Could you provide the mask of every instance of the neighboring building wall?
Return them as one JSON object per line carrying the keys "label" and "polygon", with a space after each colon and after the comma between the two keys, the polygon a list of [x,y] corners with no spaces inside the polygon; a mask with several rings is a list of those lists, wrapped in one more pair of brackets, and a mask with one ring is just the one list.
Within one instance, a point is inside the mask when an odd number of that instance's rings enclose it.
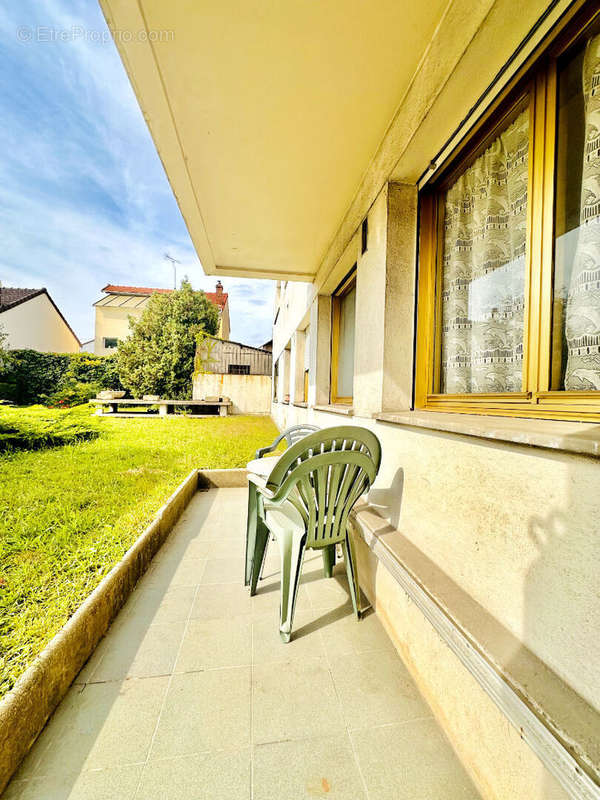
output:
{"label": "neighboring building wall", "polygon": [[42,352],[74,353],[80,351],[80,342],[56,309],[45,292],[2,312],[0,316],[0,325],[8,335],[8,345],[10,349],[32,349]]}
{"label": "neighboring building wall", "polygon": [[[105,347],[105,341],[107,338],[121,340],[127,337],[130,333],[129,322],[129,317],[139,318],[143,312],[143,308],[127,307],[120,308],[108,306],[96,306],[95,331],[95,337],[94,352],[98,355],[106,355],[116,352],[115,348],[109,348]],[[140,298],[134,298],[139,302]]]}
{"label": "neighboring building wall", "polygon": [[[232,400],[231,414],[270,414],[272,385],[272,356],[271,352],[230,341],[224,341],[215,337],[207,337],[199,349],[197,361],[198,373],[194,376],[193,389],[194,400],[212,396],[226,396]],[[230,374],[231,370],[238,370],[246,368],[249,374]]]}
{"label": "neighboring building wall", "polygon": [[247,366],[250,374],[255,375],[266,375],[271,376],[272,366],[272,353],[261,349],[248,346],[235,342],[222,340],[215,337],[207,337],[207,342],[203,347],[201,353],[202,367],[206,372],[225,374],[229,373],[231,366]]}
{"label": "neighboring building wall", "polygon": [[230,413],[237,414],[269,414],[271,410],[271,396],[272,386],[271,375],[239,375],[202,373],[195,376],[193,384],[193,399],[203,399],[207,397],[229,397],[233,403]]}
{"label": "neighboring building wall", "polygon": [[[415,297],[417,274],[417,190],[415,181],[442,144],[546,7],[545,3],[516,4],[503,0],[478,6],[454,3],[429,55],[431,69],[422,71],[404,101],[398,131],[393,182],[379,181],[379,190],[358,197],[340,229],[346,241],[329,252],[313,284],[288,283],[279,289],[273,338],[280,377],[285,374],[286,346],[296,347],[309,320],[309,407],[279,402],[273,403],[273,416],[280,430],[303,421],[329,427],[349,422],[373,429],[383,444],[382,468],[370,497],[393,529],[398,529],[407,549],[412,548],[454,589],[456,606],[449,609],[450,616],[465,612],[465,631],[488,631],[489,658],[518,685],[526,663],[538,664],[522,689],[529,703],[551,719],[570,716],[592,732],[600,705],[600,638],[594,633],[600,614],[597,555],[600,545],[600,462],[586,455],[563,452],[577,432],[560,433],[569,423],[548,423],[549,443],[540,447],[537,436],[546,422],[515,419],[509,424],[495,418],[413,411]],[[399,650],[485,798],[556,800],[568,796],[486,693],[437,635],[425,617],[391,579],[389,573],[361,546],[362,583],[395,639]],[[356,334],[353,408],[330,407],[331,293],[356,262],[357,266]],[[368,250],[361,254],[360,221],[368,217]],[[441,131],[440,105],[448,112]],[[437,125],[427,116],[432,105]],[[394,411],[395,417],[375,418]]]}
{"label": "neighboring building wall", "polygon": [[[116,293],[109,292],[100,300],[95,303],[95,329],[94,348],[93,352],[99,355],[106,355],[115,352],[115,347],[105,347],[105,339],[121,341],[130,334],[129,318],[140,319],[152,295]],[[223,308],[215,303],[219,314],[217,336],[223,339],[228,339],[230,330],[229,304],[227,299]],[[217,287],[217,292],[208,294],[208,299],[212,302],[211,297],[216,297],[223,294],[222,287]]]}

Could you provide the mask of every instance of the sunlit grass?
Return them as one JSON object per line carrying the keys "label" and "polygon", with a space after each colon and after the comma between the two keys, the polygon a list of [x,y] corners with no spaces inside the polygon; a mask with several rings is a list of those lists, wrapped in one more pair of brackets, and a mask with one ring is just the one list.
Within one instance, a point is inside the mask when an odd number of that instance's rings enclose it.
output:
{"label": "sunlit grass", "polygon": [[[163,419],[106,419],[96,422],[101,436],[91,441],[44,450],[0,455],[0,696],[10,689],[23,671],[142,532],[167,497],[194,467],[228,468],[245,466],[257,448],[271,442],[278,432],[269,417],[238,417],[197,419],[180,416]],[[85,421],[91,419],[88,408],[74,411]]]}

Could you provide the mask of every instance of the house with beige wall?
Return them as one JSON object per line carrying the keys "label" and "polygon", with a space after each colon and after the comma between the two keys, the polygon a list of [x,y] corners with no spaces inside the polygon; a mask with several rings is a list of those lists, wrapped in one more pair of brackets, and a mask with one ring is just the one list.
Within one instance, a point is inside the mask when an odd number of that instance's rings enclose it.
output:
{"label": "house with beige wall", "polygon": [[7,345],[9,349],[31,349],[43,352],[51,352],[68,353],[79,352],[81,344],[78,338],[51,297],[46,288],[35,289],[0,287],[0,330],[7,335]]}
{"label": "house with beige wall", "polygon": [[[383,447],[382,471],[353,523],[363,589],[481,796],[490,800],[600,798],[600,607],[598,556],[600,545],[600,16],[597,3],[566,0],[516,0],[279,4],[233,16],[211,3],[100,1],[112,30],[173,29],[172,47],[119,37],[119,48],[206,274],[278,280],[273,333],[273,417],[281,430],[298,423],[365,425],[377,434]],[[390,766],[395,758],[393,741],[380,732]],[[361,669],[377,671],[376,657],[363,653]],[[427,770],[426,756],[418,751],[414,763]]]}
{"label": "house with beige wall", "polygon": [[[170,289],[126,286],[109,284],[102,288],[104,296],[94,304],[95,312],[95,325],[94,354],[105,355],[115,352],[119,341],[129,336],[129,317],[140,318],[153,293],[166,294],[172,293]],[[217,336],[228,339],[230,330],[230,320],[228,298],[228,293],[224,292],[220,279],[216,285],[215,292],[205,292],[207,299],[216,306],[219,316]]]}

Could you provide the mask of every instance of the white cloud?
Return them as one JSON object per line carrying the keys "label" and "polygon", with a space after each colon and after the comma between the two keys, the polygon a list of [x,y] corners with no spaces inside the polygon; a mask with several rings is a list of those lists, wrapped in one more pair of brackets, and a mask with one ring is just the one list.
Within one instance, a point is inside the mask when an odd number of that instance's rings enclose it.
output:
{"label": "white cloud", "polygon": [[[167,251],[181,262],[177,276],[187,274],[195,287],[213,291],[216,278],[204,276],[142,116],[112,41],[102,44],[81,38],[74,41],[18,43],[16,31],[21,26],[70,30],[72,26],[95,30],[107,30],[96,0],[48,0],[42,3],[24,2],[0,10],[0,30],[6,43],[6,67],[0,77],[0,100],[3,125],[0,131],[2,196],[0,214],[3,244],[0,254],[0,279],[4,285],[46,287],[82,340],[93,337],[93,302],[100,297],[102,286],[108,282],[171,287],[173,271],[162,255]],[[255,345],[271,338],[273,282],[223,278],[224,289],[230,293],[231,337]]]}

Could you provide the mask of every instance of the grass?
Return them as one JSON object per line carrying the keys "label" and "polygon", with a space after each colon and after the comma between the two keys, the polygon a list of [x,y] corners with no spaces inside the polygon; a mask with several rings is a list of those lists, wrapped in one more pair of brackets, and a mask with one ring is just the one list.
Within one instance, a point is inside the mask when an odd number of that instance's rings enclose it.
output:
{"label": "grass", "polygon": [[[245,466],[257,448],[271,442],[278,432],[269,417],[237,417],[196,419],[181,416],[164,419],[106,419],[93,422],[101,433],[97,439],[34,452],[0,453],[0,696],[10,690],[19,676],[147,526],[164,501],[193,467],[231,468]],[[58,420],[90,422],[90,412],[85,406],[69,411],[48,412]],[[28,419],[35,410],[10,410]]]}
{"label": "grass", "polygon": [[42,406],[32,406],[26,410],[10,407],[0,407],[0,453],[19,449],[34,450],[63,445],[96,438],[98,434],[98,424],[87,415],[84,418],[79,410],[58,414]]}

